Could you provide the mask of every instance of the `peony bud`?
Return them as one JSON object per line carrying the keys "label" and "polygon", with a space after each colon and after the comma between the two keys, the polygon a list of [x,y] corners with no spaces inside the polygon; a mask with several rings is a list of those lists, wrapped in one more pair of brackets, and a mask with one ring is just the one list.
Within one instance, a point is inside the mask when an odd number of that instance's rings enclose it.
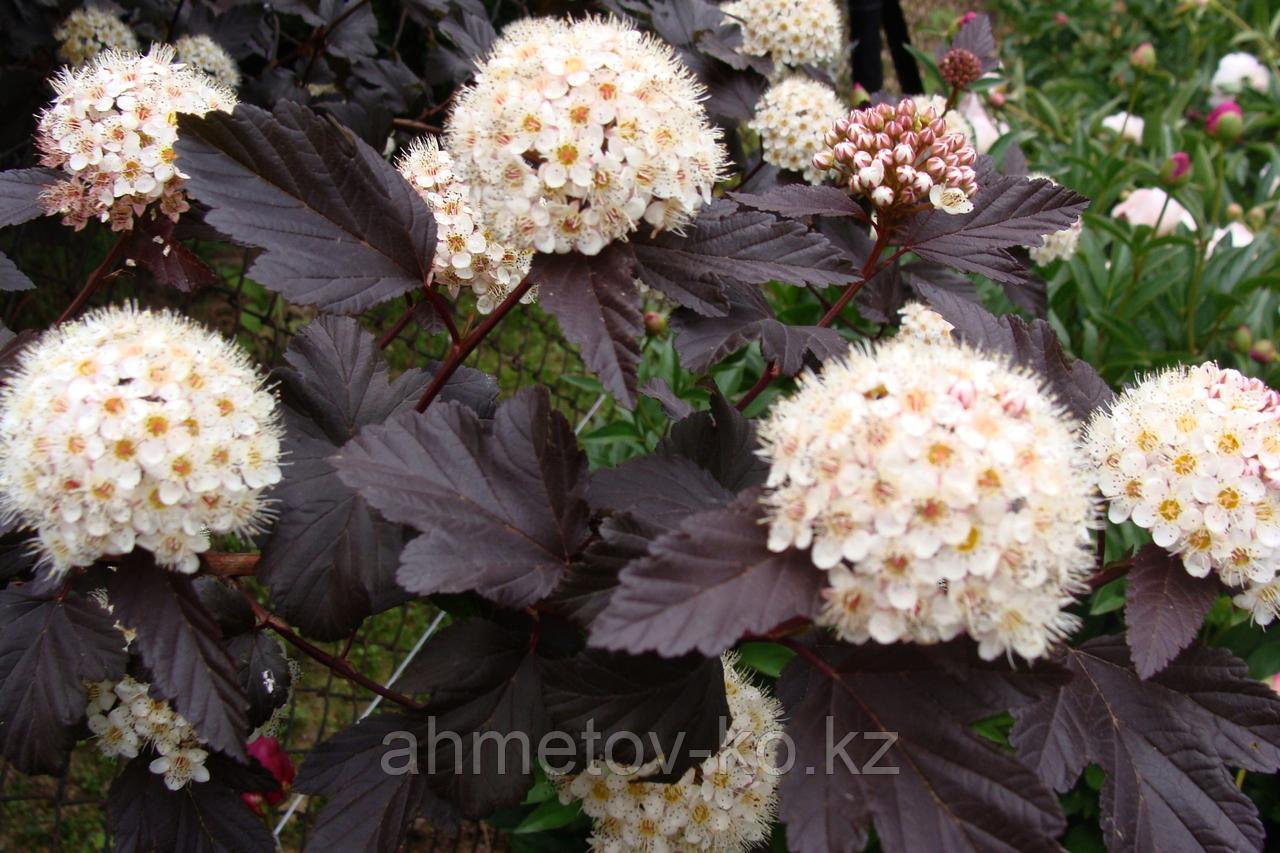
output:
{"label": "peony bud", "polygon": [[1257,232],[1262,230],[1266,223],[1266,212],[1261,206],[1255,206],[1248,211],[1245,215],[1245,223],[1252,231]]}
{"label": "peony bud", "polygon": [[1247,352],[1251,350],[1253,344],[1253,340],[1251,330],[1245,325],[1240,325],[1235,329],[1230,338],[1229,344],[1231,349],[1238,352]]}
{"label": "peony bud", "polygon": [[1156,64],[1156,52],[1154,46],[1151,42],[1143,42],[1130,53],[1129,62],[1134,69],[1145,72],[1153,70]]}
{"label": "peony bud", "polygon": [[871,101],[871,97],[867,90],[860,83],[854,85],[851,95],[851,101],[855,108]]}
{"label": "peony bud", "polygon": [[1249,355],[1251,359],[1260,364],[1268,364],[1272,362],[1276,359],[1277,351],[1273,342],[1268,339],[1263,339],[1255,342],[1249,350]]}
{"label": "peony bud", "polygon": [[1190,158],[1186,152],[1178,151],[1171,155],[1164,163],[1160,171],[1160,178],[1163,183],[1170,186],[1176,186],[1185,182],[1189,174],[1190,166]]}
{"label": "peony bud", "polygon": [[667,317],[659,312],[653,311],[644,312],[644,324],[647,334],[651,336],[659,336],[665,333],[668,328],[668,322]]}
{"label": "peony bud", "polygon": [[1225,209],[1225,214],[1229,221],[1237,222],[1242,220],[1244,216],[1244,211],[1241,205],[1235,202],[1230,202]]}
{"label": "peony bud", "polygon": [[964,13],[957,21],[954,27],[957,31],[978,18],[978,12],[970,10]]}
{"label": "peony bud", "polygon": [[1235,101],[1227,100],[1213,109],[1206,122],[1206,129],[1211,137],[1226,142],[1235,142],[1242,136],[1244,128],[1242,108]]}
{"label": "peony bud", "polygon": [[1004,107],[1007,101],[1007,97],[1004,92],[997,90],[991,90],[987,96],[987,101],[990,106],[996,109],[1000,109]]}
{"label": "peony bud", "polygon": [[1060,11],[1054,14],[1054,22],[1060,26],[1067,26],[1070,22],[1070,17],[1064,12]]}

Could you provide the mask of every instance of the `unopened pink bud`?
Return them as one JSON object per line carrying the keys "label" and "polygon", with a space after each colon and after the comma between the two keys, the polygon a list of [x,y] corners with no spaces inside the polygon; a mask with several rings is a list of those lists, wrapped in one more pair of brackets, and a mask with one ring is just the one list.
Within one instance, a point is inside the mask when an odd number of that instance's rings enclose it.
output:
{"label": "unopened pink bud", "polygon": [[1171,155],[1162,166],[1160,173],[1161,180],[1167,185],[1176,185],[1182,183],[1188,175],[1191,165],[1189,156],[1186,152],[1178,151]]}
{"label": "unopened pink bud", "polygon": [[1210,136],[1223,141],[1233,142],[1239,139],[1243,133],[1243,111],[1239,104],[1232,100],[1228,100],[1214,108],[1206,122],[1206,129]]}
{"label": "unopened pink bud", "polygon": [[833,155],[836,160],[842,163],[850,163],[857,152],[857,147],[846,141],[835,145],[833,149]]}
{"label": "unopened pink bud", "polygon": [[1141,71],[1149,71],[1154,69],[1156,64],[1156,52],[1152,42],[1144,42],[1132,51],[1129,58],[1129,61],[1132,67]]}
{"label": "unopened pink bud", "polygon": [[813,164],[816,169],[823,171],[831,169],[834,165],[834,157],[832,152],[828,151],[818,151],[813,158]]}
{"label": "unopened pink bud", "polygon": [[977,392],[975,384],[969,378],[956,381],[949,390],[949,395],[956,400],[966,409],[970,408],[976,400]]}
{"label": "unopened pink bud", "polygon": [[871,194],[871,200],[877,207],[887,207],[893,204],[894,198],[894,193],[892,189],[887,186],[881,185],[873,190]]}

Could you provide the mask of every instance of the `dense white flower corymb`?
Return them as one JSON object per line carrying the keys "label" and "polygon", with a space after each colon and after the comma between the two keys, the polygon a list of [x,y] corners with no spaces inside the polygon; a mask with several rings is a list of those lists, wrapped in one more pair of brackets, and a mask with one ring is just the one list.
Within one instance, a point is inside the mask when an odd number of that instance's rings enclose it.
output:
{"label": "dense white flower corymb", "polygon": [[721,7],[728,18],[738,21],[743,35],[740,51],[748,55],[767,56],[777,65],[795,67],[806,65],[831,68],[839,61],[844,47],[844,24],[838,5],[832,0],[736,0]]}
{"label": "dense white flower corymb", "polygon": [[896,105],[882,104],[855,110],[837,120],[825,135],[822,148],[813,156],[816,170],[831,170],[852,194],[866,196],[879,211],[926,201],[948,213],[966,213],[974,209],[970,198],[978,191],[973,166],[978,156],[963,134],[952,129],[928,101],[905,98]]}
{"label": "dense white flower corymb", "polygon": [[761,430],[764,457],[771,467],[765,500],[770,520],[770,549],[809,548],[814,565],[827,573],[826,603],[819,620],[851,642],[941,642],[966,633],[977,641],[984,658],[1014,652],[1028,659],[1041,657],[1077,624],[1065,610],[1092,567],[1090,528],[1096,523],[1091,484],[1076,448],[1074,424],[1032,376],[1000,360],[955,343],[928,343],[909,332],[873,349],[853,348],[843,361],[828,361],[820,375],[803,375],[798,392],[776,404]]}
{"label": "dense white flower corymb", "polygon": [[563,803],[580,800],[584,812],[593,819],[592,850],[602,853],[630,853],[638,851],[741,853],[766,840],[776,807],[776,790],[780,775],[777,764],[776,746],[781,730],[779,703],[735,672],[731,655],[725,657],[724,672],[730,716],[722,749],[670,785],[642,781],[660,769],[660,759],[642,767],[621,767],[597,760],[576,776],[553,776]]}
{"label": "dense white flower corymb", "polygon": [[134,758],[148,745],[159,755],[149,763],[150,772],[163,776],[166,787],[175,791],[192,782],[201,783],[208,781],[211,776],[205,764],[208,754],[194,728],[167,701],[151,698],[148,693],[149,686],[127,675],[119,682],[97,682],[87,684],[88,704],[86,710],[88,726],[100,751],[108,757]]}
{"label": "dense white flower corymb", "polygon": [[158,200],[162,212],[175,220],[188,206],[181,188],[183,177],[176,168],[177,113],[203,114],[215,110],[231,111],[236,102],[233,94],[208,77],[174,62],[172,47],[156,47],[147,55],[106,51],[81,70],[64,70],[54,82],[55,100],[40,116],[36,137],[41,165],[62,170],[68,177],[51,185],[40,198],[47,214],[61,214],[64,223],[79,229],[94,217],[110,224],[113,231],[129,230],[148,205]]}
{"label": "dense white flower corymb", "polygon": [[[433,138],[415,141],[399,165],[400,172],[431,207],[437,226],[437,246],[433,261],[436,282],[448,288],[455,298],[461,285],[470,286],[476,294],[478,310],[487,314],[521,282],[530,269],[532,251],[513,249],[497,238],[490,224],[494,214],[483,207],[484,199],[456,174],[453,157]],[[531,301],[537,293],[531,289],[523,301]]]}
{"label": "dense white flower corymb", "polygon": [[951,334],[955,327],[934,310],[919,302],[909,302],[900,309],[900,322],[899,335],[910,336],[926,342],[940,344],[949,344],[955,342]]}
{"label": "dense white flower corymb", "polygon": [[1175,367],[1150,376],[1122,394],[1105,413],[1096,414],[1088,426],[1087,449],[1093,461],[1099,488],[1109,504],[1108,516],[1114,523],[1129,520],[1150,531],[1154,543],[1179,556],[1189,573],[1202,577],[1214,571],[1229,586],[1246,588],[1241,604],[1252,608],[1258,621],[1270,621],[1280,600],[1264,589],[1275,580],[1280,561],[1280,395],[1258,380],[1208,362],[1196,367]]}
{"label": "dense white flower corymb", "polygon": [[107,9],[90,6],[72,11],[53,33],[59,44],[58,53],[60,58],[75,68],[82,65],[104,51],[136,51],[139,47],[137,39],[132,30]]}
{"label": "dense white flower corymb", "polygon": [[793,75],[770,87],[760,99],[750,126],[760,137],[763,159],[775,167],[803,173],[808,182],[816,184],[822,181],[825,173],[814,166],[813,157],[822,146],[825,134],[847,110],[830,86],[805,76]]}
{"label": "dense white flower corymb", "polygon": [[667,45],[613,20],[593,19],[574,21],[544,18],[521,20],[507,28],[477,72],[475,83],[460,93],[448,123],[446,148],[453,154],[455,171],[493,214],[493,233],[514,248],[593,255],[644,224],[657,231],[680,229],[707,201],[725,166],[725,154],[700,102],[705,92]]}
{"label": "dense white flower corymb", "polygon": [[232,91],[240,86],[240,74],[236,62],[224,48],[207,35],[189,35],[178,39],[173,45],[177,61],[209,76]]}
{"label": "dense white flower corymb", "polygon": [[152,552],[159,564],[186,572],[194,572],[212,533],[253,533],[265,513],[263,490],[280,480],[280,425],[274,397],[262,387],[262,378],[240,349],[179,315],[114,308],[91,313],[77,322],[57,327],[23,351],[20,365],[0,396],[0,501],[7,513],[38,533],[43,558],[57,573],[142,547]]}

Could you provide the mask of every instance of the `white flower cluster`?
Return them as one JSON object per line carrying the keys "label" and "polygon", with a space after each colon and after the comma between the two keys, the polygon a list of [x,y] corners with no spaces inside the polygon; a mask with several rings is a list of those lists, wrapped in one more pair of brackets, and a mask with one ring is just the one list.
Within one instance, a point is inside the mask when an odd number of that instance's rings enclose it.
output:
{"label": "white flower cluster", "polygon": [[239,87],[241,79],[237,63],[220,44],[207,35],[188,35],[178,39],[173,46],[177,61],[209,76],[230,90],[234,90]]}
{"label": "white flower cluster", "polygon": [[213,110],[231,110],[235,103],[234,95],[206,76],[174,63],[172,47],[154,47],[148,55],[106,51],[81,70],[64,70],[54,82],[55,100],[40,116],[36,139],[42,165],[63,170],[69,177],[50,186],[40,198],[47,214],[62,214],[63,222],[80,230],[93,217],[109,223],[114,231],[127,231],[149,203],[159,200],[161,211],[173,219],[188,208],[182,189],[182,176],[175,167],[176,115],[181,112],[202,115]]}
{"label": "white flower cluster", "polygon": [[89,6],[72,11],[53,33],[59,43],[58,56],[73,67],[81,66],[104,51],[137,51],[139,46],[137,39],[131,28],[106,9],[94,6]]}
{"label": "white flower cluster", "polygon": [[1246,52],[1234,52],[1222,56],[1211,80],[1211,103],[1216,105],[1242,94],[1247,88],[1264,94],[1269,90],[1272,72],[1254,56]]}
{"label": "white flower cluster", "polygon": [[[488,313],[523,280],[531,265],[532,251],[513,249],[497,239],[489,225],[491,217],[473,203],[476,199],[467,183],[461,180],[455,172],[453,157],[433,138],[415,141],[399,165],[399,170],[431,208],[437,225],[437,246],[433,261],[436,282],[446,287],[455,298],[462,284],[469,285],[477,296],[478,311]],[[537,295],[532,288],[522,301],[529,302]]]}
{"label": "white flower cluster", "polygon": [[736,0],[721,7],[726,16],[739,22],[744,39],[739,50],[745,54],[770,57],[777,66],[797,67],[807,65],[829,68],[838,63],[844,50],[844,22],[838,5],[832,0]]}
{"label": "white flower cluster", "polygon": [[715,853],[741,853],[766,839],[776,806],[776,789],[779,778],[775,746],[781,731],[779,703],[734,671],[732,655],[724,656],[725,685],[731,719],[723,748],[672,784],[647,783],[641,780],[660,768],[660,759],[642,767],[623,767],[597,760],[577,776],[554,777],[563,803],[580,800],[584,812],[593,819],[592,850],[607,853],[711,851]]}
{"label": "white flower cluster", "polygon": [[[1046,265],[1056,260],[1068,260],[1076,254],[1083,225],[1082,218],[1078,217],[1069,227],[1043,236],[1043,245],[1028,248],[1030,256],[1037,265]],[[1040,179],[1053,180],[1043,173],[1035,173],[1028,176],[1029,180]]]}
{"label": "white flower cluster", "polygon": [[927,198],[935,207],[951,214],[966,213],[974,209],[970,199],[977,191],[974,165],[978,155],[962,133],[954,132],[928,101],[905,98],[896,105],[882,104],[854,110],[838,120],[825,134],[823,147],[813,156],[815,170],[832,170],[852,194],[866,196],[878,210],[911,205]]}
{"label": "white flower cluster", "polygon": [[900,318],[899,336],[909,336],[927,343],[940,344],[951,344],[954,340],[951,334],[955,327],[939,314],[920,302],[909,302],[899,310]]}
{"label": "white flower cluster", "polygon": [[1115,523],[1129,520],[1150,531],[1154,543],[1179,556],[1188,572],[1200,578],[1214,571],[1227,585],[1247,590],[1236,602],[1252,609],[1257,622],[1268,622],[1279,613],[1280,598],[1262,593],[1275,581],[1280,562],[1280,395],[1258,380],[1208,362],[1194,367],[1179,366],[1154,374],[1123,393],[1106,412],[1095,415],[1088,427],[1086,448],[1094,464],[1099,489],[1109,503],[1108,516]]}
{"label": "white flower cluster", "polygon": [[148,686],[126,675],[120,682],[92,682],[86,685],[89,699],[86,711],[89,728],[100,751],[107,757],[136,758],[142,748],[150,746],[159,754],[149,765],[150,772],[163,776],[166,788],[176,791],[190,782],[203,783],[211,777],[205,763],[208,756],[194,728],[164,700],[148,696]]}
{"label": "white flower cluster", "polygon": [[1091,484],[1076,450],[1073,422],[1028,373],[958,344],[932,344],[906,334],[872,349],[853,348],[844,361],[828,361],[821,375],[805,374],[795,395],[776,404],[761,430],[762,454],[772,465],[764,501],[770,513],[770,549],[809,548],[814,566],[827,572],[826,604],[819,620],[851,642],[941,642],[967,632],[988,660],[1009,651],[1034,660],[1076,627],[1076,618],[1064,612],[1091,569],[1090,528],[1096,523]]}
{"label": "white flower cluster", "polygon": [[475,84],[461,92],[448,122],[446,148],[452,153],[458,178],[472,187],[474,205],[493,214],[492,227],[499,240],[518,249],[595,255],[613,240],[624,238],[643,221],[657,231],[680,229],[708,199],[726,164],[723,148],[700,103],[704,90],[666,44],[612,20],[590,18],[577,21],[544,18],[520,20],[507,28],[477,72]]}
{"label": "white flower cluster", "polygon": [[239,348],[181,316],[113,307],[92,313],[74,323],[58,326],[22,352],[21,363],[0,395],[0,502],[8,514],[38,532],[44,559],[57,572],[92,563],[103,556],[129,554],[137,545],[151,551],[159,564],[187,572],[196,571],[199,553],[208,549],[210,532],[252,533],[267,510],[261,491],[280,480],[280,422],[273,395],[262,388],[262,377]]}
{"label": "white flower cluster", "polygon": [[760,135],[763,160],[778,168],[801,172],[810,184],[822,183],[825,174],[814,166],[813,158],[822,145],[825,134],[847,111],[831,86],[802,75],[792,75],[771,86],[761,97],[749,126]]}

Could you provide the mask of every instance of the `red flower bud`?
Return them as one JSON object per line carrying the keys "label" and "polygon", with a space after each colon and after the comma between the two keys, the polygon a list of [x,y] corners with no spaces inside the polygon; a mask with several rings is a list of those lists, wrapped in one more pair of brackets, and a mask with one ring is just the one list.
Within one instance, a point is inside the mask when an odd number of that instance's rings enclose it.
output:
{"label": "red flower bud", "polygon": [[1233,142],[1239,139],[1243,133],[1243,111],[1239,104],[1229,99],[1213,109],[1206,122],[1206,130],[1213,138],[1228,142]]}
{"label": "red flower bud", "polygon": [[1191,164],[1189,156],[1186,152],[1177,151],[1167,159],[1160,170],[1160,179],[1167,185],[1173,186],[1183,183],[1189,173]]}

